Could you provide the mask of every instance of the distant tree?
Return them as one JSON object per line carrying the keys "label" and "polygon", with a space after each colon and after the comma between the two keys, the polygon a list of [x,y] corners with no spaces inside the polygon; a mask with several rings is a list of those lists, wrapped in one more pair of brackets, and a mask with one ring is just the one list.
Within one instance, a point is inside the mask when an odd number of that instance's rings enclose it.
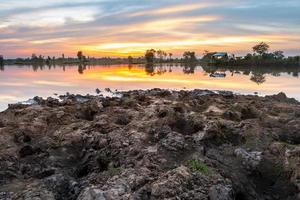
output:
{"label": "distant tree", "polygon": [[133,57],[132,56],[128,56],[128,63],[131,64],[133,63]]}
{"label": "distant tree", "polygon": [[44,59],[45,58],[41,55],[40,54],[38,58],[40,61]]}
{"label": "distant tree", "polygon": [[62,55],[62,59],[65,59],[65,55],[63,53]]}
{"label": "distant tree", "polygon": [[46,60],[46,64],[49,65],[50,65],[51,59],[51,57],[49,55]]}
{"label": "distant tree", "polygon": [[78,60],[82,61],[83,57],[83,55],[82,51],[78,51],[77,56]]}
{"label": "distant tree", "polygon": [[210,53],[208,50],[204,50],[203,55],[204,56],[205,56]]}
{"label": "distant tree", "polygon": [[164,59],[166,59],[168,55],[165,51],[163,51],[163,55]]}
{"label": "distant tree", "polygon": [[169,59],[171,62],[173,54],[171,53],[167,54],[169,55]]}
{"label": "distant tree", "polygon": [[262,42],[259,44],[254,46],[253,49],[254,52],[260,54],[258,55],[262,55],[268,52],[269,48],[269,45],[263,42]]}
{"label": "distant tree", "polygon": [[37,60],[39,58],[36,56],[37,55],[33,53],[31,57],[31,60]]}
{"label": "distant tree", "polygon": [[273,53],[275,58],[277,59],[281,59],[280,60],[284,58],[284,52],[279,50],[280,51],[276,51]]}
{"label": "distant tree", "polygon": [[4,64],[4,59],[2,55],[0,55],[0,66],[3,66]]}
{"label": "distant tree", "polygon": [[253,55],[249,53],[243,58],[246,60],[251,60],[253,56],[251,56]]}
{"label": "distant tree", "polygon": [[197,60],[195,54],[195,52],[187,51],[185,53],[184,51],[183,57],[185,62],[195,62]]}
{"label": "distant tree", "polygon": [[145,54],[145,58],[147,63],[153,63],[155,58],[155,53],[157,52],[153,49],[149,49],[151,50],[147,50]]}
{"label": "distant tree", "polygon": [[157,50],[159,51],[156,51],[157,56],[161,62],[162,60],[163,62],[164,53],[165,52],[161,50]]}

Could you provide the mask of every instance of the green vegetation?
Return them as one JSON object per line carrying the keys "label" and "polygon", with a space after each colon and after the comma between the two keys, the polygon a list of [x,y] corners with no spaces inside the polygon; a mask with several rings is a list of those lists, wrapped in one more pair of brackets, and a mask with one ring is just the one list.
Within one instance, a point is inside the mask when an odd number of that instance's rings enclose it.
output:
{"label": "green vegetation", "polygon": [[211,169],[204,163],[202,161],[195,159],[194,159],[187,161],[187,163],[188,167],[195,171],[199,172],[205,175],[211,175],[212,173]]}
{"label": "green vegetation", "polygon": [[245,66],[243,65],[252,66],[262,66],[267,67],[275,65],[280,66],[299,66],[300,64],[300,56],[289,57],[285,57],[284,52],[280,50],[275,51],[273,52],[269,52],[270,48],[270,46],[266,43],[262,42],[252,47],[253,53],[248,53],[246,56],[242,57],[237,57],[233,54],[228,56],[227,53],[222,56],[215,56],[218,52],[211,52],[205,51],[202,61],[211,65],[220,66]]}

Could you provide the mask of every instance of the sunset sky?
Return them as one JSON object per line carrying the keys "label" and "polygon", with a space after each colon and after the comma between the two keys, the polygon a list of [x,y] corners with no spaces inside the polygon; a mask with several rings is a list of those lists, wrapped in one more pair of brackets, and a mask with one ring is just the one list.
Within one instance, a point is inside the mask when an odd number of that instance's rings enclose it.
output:
{"label": "sunset sky", "polygon": [[149,0],[29,0],[0,0],[0,54],[10,58],[17,57],[29,57],[32,53],[55,56],[60,56],[63,52],[68,56],[75,56],[78,50],[82,50],[86,55],[95,56],[126,56],[130,55],[137,56],[143,55],[144,51],[150,48],[161,49],[172,53],[176,56],[181,55],[184,50],[193,50],[200,56],[204,50],[215,51],[226,51],[240,55],[250,51],[253,45],[262,41],[269,43],[273,51],[280,49],[285,51],[287,55],[300,55],[300,0],[294,0],[196,0],[192,1],[184,0],[163,0],[159,1]]}

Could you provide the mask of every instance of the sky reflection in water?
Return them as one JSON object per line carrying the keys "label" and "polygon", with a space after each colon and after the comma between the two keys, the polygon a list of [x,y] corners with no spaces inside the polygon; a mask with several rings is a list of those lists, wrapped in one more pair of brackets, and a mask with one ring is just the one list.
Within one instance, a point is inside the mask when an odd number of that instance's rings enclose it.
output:
{"label": "sky reflection in water", "polygon": [[[165,65],[153,67],[151,66],[146,67],[143,65],[124,65],[102,66],[64,66],[49,67],[47,66],[40,67],[24,66],[6,66],[1,68],[0,73],[0,110],[7,108],[7,104],[26,100],[35,96],[49,97],[55,94],[65,94],[66,92],[82,94],[95,94],[95,89],[98,88],[103,91],[106,88],[121,90],[146,89],[154,88],[177,89],[193,89],[228,90],[245,94],[253,94],[257,91],[259,95],[265,95],[278,93],[282,91],[286,93],[289,97],[293,97],[300,100],[300,80],[299,76],[300,68],[279,68],[277,67],[265,69],[250,68],[237,68],[233,69],[208,67],[185,67]],[[226,73],[226,78],[215,78],[208,76],[215,72]]]}

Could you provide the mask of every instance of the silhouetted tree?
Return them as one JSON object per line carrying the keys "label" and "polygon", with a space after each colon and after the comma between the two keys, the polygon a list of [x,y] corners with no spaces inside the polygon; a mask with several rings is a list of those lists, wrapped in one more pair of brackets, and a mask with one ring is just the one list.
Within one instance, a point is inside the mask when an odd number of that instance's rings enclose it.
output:
{"label": "silhouetted tree", "polygon": [[163,61],[164,53],[164,51],[160,50],[159,49],[156,53],[161,63]]}
{"label": "silhouetted tree", "polygon": [[0,66],[3,66],[4,64],[4,59],[2,55],[0,55]]}
{"label": "silhouetted tree", "polygon": [[251,56],[253,55],[249,53],[243,58],[246,60],[251,60],[253,56]]}
{"label": "silhouetted tree", "polygon": [[195,52],[187,51],[185,53],[184,51],[183,57],[185,62],[195,62],[197,60],[195,54]]}
{"label": "silhouetted tree", "polygon": [[31,61],[32,59],[33,61],[38,59],[38,57],[36,56],[37,55],[33,53],[31,57]]}
{"label": "silhouetted tree", "polygon": [[273,53],[275,58],[277,59],[281,59],[280,60],[284,58],[284,52],[279,50],[280,51],[276,51]]}
{"label": "silhouetted tree", "polygon": [[128,63],[131,64],[133,63],[133,57],[132,56],[128,56]]}
{"label": "silhouetted tree", "polygon": [[50,55],[49,57],[48,55],[46,62],[47,65],[50,65],[51,59]]}
{"label": "silhouetted tree", "polygon": [[82,51],[78,51],[77,56],[78,60],[82,61],[83,57],[83,55]]}
{"label": "silhouetted tree", "polygon": [[269,48],[269,45],[263,42],[262,42],[259,44],[254,46],[253,49],[254,52],[260,54],[258,55],[262,55],[268,52]]}
{"label": "silhouetted tree", "polygon": [[169,55],[169,59],[171,62],[173,54],[171,53],[167,54]]}
{"label": "silhouetted tree", "polygon": [[151,50],[147,50],[145,54],[145,58],[147,63],[153,63],[155,58],[155,53],[157,52],[153,49],[149,49]]}

